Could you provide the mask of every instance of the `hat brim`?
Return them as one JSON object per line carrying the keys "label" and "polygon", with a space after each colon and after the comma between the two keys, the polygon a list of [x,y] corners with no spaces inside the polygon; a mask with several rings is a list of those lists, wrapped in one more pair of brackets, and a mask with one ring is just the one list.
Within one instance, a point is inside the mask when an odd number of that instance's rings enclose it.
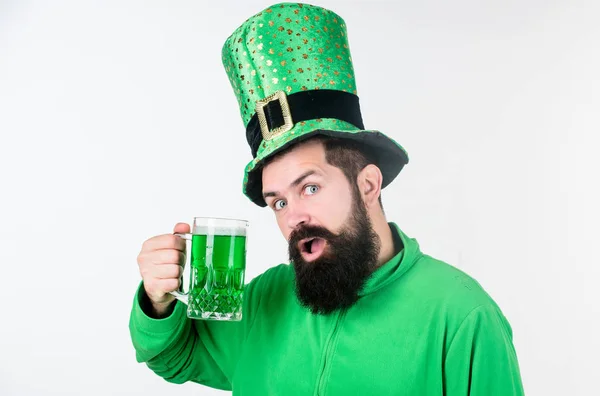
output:
{"label": "hat brim", "polygon": [[290,140],[269,152],[269,154],[261,158],[259,153],[256,159],[247,166],[246,171],[246,180],[244,184],[244,193],[253,202],[259,206],[266,207],[267,205],[262,195],[262,172],[264,160],[268,158],[316,135],[321,135],[352,140],[359,143],[368,156],[374,160],[382,173],[382,188],[386,187],[393,181],[403,168],[409,161],[408,155],[403,147],[380,131],[372,130],[343,131],[324,129],[317,129],[302,134]]}

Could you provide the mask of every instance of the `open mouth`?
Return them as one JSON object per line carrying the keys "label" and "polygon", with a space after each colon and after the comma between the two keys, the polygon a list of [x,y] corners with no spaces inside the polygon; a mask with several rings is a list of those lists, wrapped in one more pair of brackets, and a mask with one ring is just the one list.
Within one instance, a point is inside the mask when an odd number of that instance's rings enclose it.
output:
{"label": "open mouth", "polygon": [[322,238],[310,238],[304,239],[299,242],[299,249],[305,261],[312,261],[319,257],[323,253],[326,244],[326,240]]}

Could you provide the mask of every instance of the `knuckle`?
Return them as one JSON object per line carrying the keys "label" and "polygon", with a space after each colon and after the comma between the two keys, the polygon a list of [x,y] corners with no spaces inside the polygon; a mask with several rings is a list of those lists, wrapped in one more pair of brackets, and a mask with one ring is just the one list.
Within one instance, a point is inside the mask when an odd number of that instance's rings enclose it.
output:
{"label": "knuckle", "polygon": [[155,291],[156,289],[156,283],[155,279],[151,278],[149,279],[144,279],[144,283],[146,291],[149,293],[151,293]]}
{"label": "knuckle", "polygon": [[137,259],[137,263],[140,271],[140,273],[142,273],[146,272],[147,262],[147,257],[144,255],[139,255]]}
{"label": "knuckle", "polygon": [[146,254],[144,258],[143,256],[141,263],[140,264],[140,268],[143,267],[150,267],[156,264],[158,256],[159,255],[155,252],[154,252]]}
{"label": "knuckle", "polygon": [[181,238],[180,238],[177,236],[172,234],[168,234],[167,237],[166,241],[167,239],[168,248],[177,249],[178,247],[178,243]]}
{"label": "knuckle", "polygon": [[169,263],[178,264],[180,256],[179,257],[179,252],[176,250],[171,249],[165,253],[166,257],[165,258],[168,262]]}
{"label": "knuckle", "polygon": [[142,266],[140,265],[139,269],[140,275],[143,277],[141,278],[145,278],[147,273],[147,270],[145,266]]}
{"label": "knuckle", "polygon": [[172,279],[165,279],[163,283],[165,293],[166,292],[170,292],[178,289],[179,287],[179,280],[175,278],[170,278]]}
{"label": "knuckle", "polygon": [[141,267],[148,265],[149,262],[151,262],[151,254],[150,254],[147,252],[141,252],[137,257],[137,264]]}
{"label": "knuckle", "polygon": [[140,273],[144,282],[147,282],[152,280],[152,278],[153,278],[151,269],[147,266],[142,266],[140,269]]}
{"label": "knuckle", "polygon": [[182,268],[178,265],[174,265],[170,270],[171,277],[174,278],[179,278],[180,276],[180,268]]}
{"label": "knuckle", "polygon": [[142,245],[142,251],[146,251],[150,248],[153,238],[148,238],[150,239],[145,240]]}
{"label": "knuckle", "polygon": [[166,234],[162,235],[158,235],[148,239],[142,244],[142,252],[146,252],[163,249],[168,249],[173,248],[176,244],[175,236],[171,234]]}

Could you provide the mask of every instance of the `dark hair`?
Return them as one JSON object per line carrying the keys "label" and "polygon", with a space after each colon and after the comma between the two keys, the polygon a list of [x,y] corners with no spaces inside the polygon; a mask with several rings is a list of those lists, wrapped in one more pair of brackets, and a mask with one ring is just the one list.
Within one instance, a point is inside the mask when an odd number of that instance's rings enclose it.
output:
{"label": "dark hair", "polygon": [[[265,160],[262,166],[264,167],[277,158],[282,156],[302,144],[309,142],[318,141],[322,143],[325,149],[327,163],[338,168],[343,172],[353,189],[358,193],[357,178],[359,173],[369,164],[377,164],[370,153],[356,141],[349,139],[340,138],[321,135],[315,135],[299,143],[293,145]],[[378,200],[381,207],[383,210],[381,195],[380,193]]]}

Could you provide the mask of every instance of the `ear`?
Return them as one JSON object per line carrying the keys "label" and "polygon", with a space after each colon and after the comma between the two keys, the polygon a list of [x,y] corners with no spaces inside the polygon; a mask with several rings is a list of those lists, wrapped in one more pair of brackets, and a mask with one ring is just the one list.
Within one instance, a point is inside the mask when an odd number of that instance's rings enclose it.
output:
{"label": "ear", "polygon": [[373,164],[369,164],[357,175],[357,182],[361,196],[366,207],[369,208],[375,205],[379,205],[378,200],[381,193],[382,179],[382,174],[379,168]]}

